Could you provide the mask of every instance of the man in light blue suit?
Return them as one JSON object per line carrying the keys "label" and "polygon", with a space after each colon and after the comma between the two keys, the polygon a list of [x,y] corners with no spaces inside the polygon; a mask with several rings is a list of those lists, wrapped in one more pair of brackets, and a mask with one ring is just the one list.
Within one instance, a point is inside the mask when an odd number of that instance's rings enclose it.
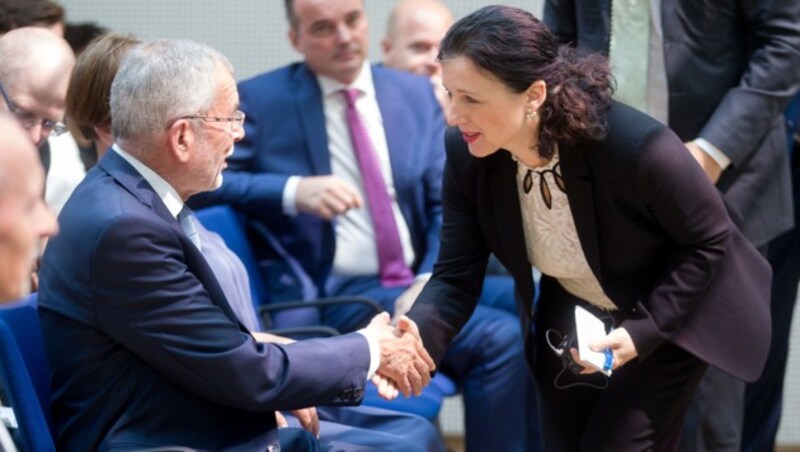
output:
{"label": "man in light blue suit", "polygon": [[[303,55],[305,60],[240,83],[242,109],[246,114],[246,138],[237,144],[221,189],[195,200],[200,204],[227,202],[248,215],[256,247],[273,302],[337,295],[367,295],[397,317],[408,309],[427,280],[438,252],[441,221],[441,184],[444,159],[443,147],[444,117],[429,82],[424,78],[366,63],[367,23],[362,0],[298,0],[286,2],[292,45]],[[467,448],[478,450],[527,450],[525,409],[527,372],[514,315],[479,305],[477,313],[450,350],[441,370],[457,379],[465,396]],[[388,197],[384,205],[371,205],[351,122],[345,119],[347,109],[355,109],[375,154]],[[383,276],[382,245],[374,211],[390,205],[403,262],[412,278],[403,282],[387,283]],[[347,332],[358,328],[370,320],[366,310],[359,307],[335,307],[320,312],[308,309],[299,323],[325,323]],[[514,296],[510,282],[500,290],[486,290],[486,297]],[[354,99],[345,96],[343,90],[350,90]],[[279,326],[291,326],[278,317]]]}
{"label": "man in light blue suit", "polygon": [[[53,374],[53,407],[59,450],[185,450],[275,450],[279,443],[287,450],[318,450],[316,435],[319,428],[313,415],[301,419],[310,433],[297,429],[277,429],[275,410],[296,410],[317,405],[354,405],[361,401],[368,376],[377,370],[404,391],[420,392],[433,368],[413,334],[397,336],[384,314],[359,331],[334,338],[279,344],[272,338],[257,338],[236,318],[229,278],[215,261],[226,249],[209,241],[184,203],[193,194],[220,186],[221,172],[234,143],[243,137],[242,116],[232,69],[222,55],[202,45],[184,41],[153,41],[131,49],[119,69],[111,91],[112,127],[116,143],[74,192],[61,214],[62,233],[49,242],[40,273],[39,311]],[[337,450],[364,450],[369,447],[337,444]],[[375,447],[399,450],[394,442]]]}

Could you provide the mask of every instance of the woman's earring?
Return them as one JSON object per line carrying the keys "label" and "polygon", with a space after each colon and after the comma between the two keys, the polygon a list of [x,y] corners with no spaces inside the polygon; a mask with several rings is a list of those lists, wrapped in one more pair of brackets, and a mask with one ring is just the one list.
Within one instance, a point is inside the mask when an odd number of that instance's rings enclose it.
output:
{"label": "woman's earring", "polygon": [[537,111],[530,108],[526,110],[526,115],[529,120],[534,118],[537,114]]}

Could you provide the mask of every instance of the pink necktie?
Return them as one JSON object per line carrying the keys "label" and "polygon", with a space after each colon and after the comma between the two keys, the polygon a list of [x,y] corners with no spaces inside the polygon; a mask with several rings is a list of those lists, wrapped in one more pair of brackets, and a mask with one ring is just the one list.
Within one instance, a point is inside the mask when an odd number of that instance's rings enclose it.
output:
{"label": "pink necktie", "polygon": [[347,89],[342,91],[347,102],[347,118],[348,126],[361,173],[374,228],[379,262],[381,285],[385,287],[393,287],[409,285],[413,280],[413,274],[409,267],[405,264],[402,246],[392,207],[393,203],[382,175],[378,159],[366,129],[355,106],[355,101],[358,95],[358,91],[354,89]]}

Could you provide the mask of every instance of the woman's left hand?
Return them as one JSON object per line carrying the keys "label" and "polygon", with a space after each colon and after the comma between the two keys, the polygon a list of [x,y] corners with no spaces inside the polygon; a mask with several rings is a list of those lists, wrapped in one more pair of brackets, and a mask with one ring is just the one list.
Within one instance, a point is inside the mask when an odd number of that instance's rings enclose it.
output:
{"label": "woman's left hand", "polygon": [[632,340],[629,334],[625,328],[616,328],[602,339],[593,343],[589,344],[589,348],[594,351],[602,351],[608,348],[613,352],[613,359],[612,370],[616,370],[628,362],[636,358],[638,353]]}

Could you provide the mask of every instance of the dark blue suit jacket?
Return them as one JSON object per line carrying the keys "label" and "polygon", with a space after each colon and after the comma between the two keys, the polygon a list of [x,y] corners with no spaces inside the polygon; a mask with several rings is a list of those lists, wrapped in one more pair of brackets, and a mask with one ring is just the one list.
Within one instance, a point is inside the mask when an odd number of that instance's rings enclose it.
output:
{"label": "dark blue suit jacket", "polygon": [[[625,318],[620,324],[629,332],[641,359],[646,359],[664,340],[674,342],[699,358],[743,380],[754,381],[763,370],[770,339],[769,302],[771,272],[768,264],[730,221],[722,198],[673,132],[650,117],[616,102],[608,113],[609,135],[603,142],[573,149],[563,146],[560,151],[562,175],[580,243],[592,272]],[[437,361],[471,314],[480,293],[480,284],[489,253],[494,253],[515,278],[521,320],[526,337],[527,356],[534,354],[530,329],[535,289],[527,254],[516,177],[517,164],[504,149],[482,160],[471,156],[460,133],[454,129],[447,136],[447,163],[443,185],[444,217],[441,252],[433,274],[408,315],[417,322],[426,348]]]}
{"label": "dark blue suit jacket", "polygon": [[[800,89],[800,35],[796,32],[800,17],[800,1],[738,0],[697,1],[693,0],[661,0],[661,7],[665,68],[669,89],[668,124],[684,142],[702,136],[720,148],[731,160],[731,166],[723,172],[717,186],[744,220],[741,231],[757,246],[765,245],[768,241],[791,227],[793,223],[791,185],[782,114],[792,96]],[[609,48],[611,0],[545,0],[544,20],[561,42],[606,54]]]}
{"label": "dark blue suit jacket", "polygon": [[[242,109],[246,114],[246,138],[237,144],[221,189],[194,199],[195,204],[228,203],[245,212],[250,219],[265,226],[260,232],[268,241],[268,247],[258,247],[262,254],[266,248],[271,252],[259,256],[267,276],[271,297],[278,300],[310,298],[321,294],[315,291],[323,287],[331,268],[335,251],[333,223],[314,216],[303,214],[293,217],[282,214],[282,192],[289,176],[329,175],[331,169],[321,92],[314,74],[302,63],[296,63],[242,82],[239,86]],[[417,257],[414,268],[418,273],[430,271],[438,253],[438,234],[441,223],[441,181],[444,162],[444,121],[442,113],[427,79],[379,66],[372,66],[372,73],[387,140],[398,203],[409,228],[413,246]]]}
{"label": "dark blue suit jacket", "polygon": [[369,362],[368,342],[357,333],[331,339],[306,341],[287,346],[257,344],[237,321],[209,266],[147,181],[116,153],[111,150],[80,184],[60,214],[61,233],[50,241],[42,262],[39,307],[46,344],[53,371],[53,406],[60,450],[88,450],[176,445],[213,450],[235,449],[262,450],[276,436],[274,410],[299,408],[321,404],[356,404],[361,400]]}

